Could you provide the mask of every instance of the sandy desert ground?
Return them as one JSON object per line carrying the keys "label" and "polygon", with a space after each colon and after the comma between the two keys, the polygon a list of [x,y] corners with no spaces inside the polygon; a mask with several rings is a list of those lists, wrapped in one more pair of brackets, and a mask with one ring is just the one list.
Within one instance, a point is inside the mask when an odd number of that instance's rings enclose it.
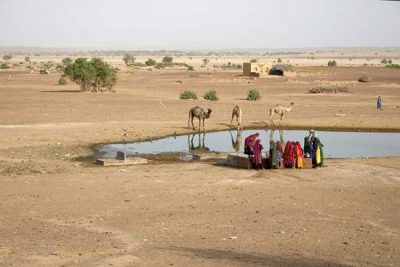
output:
{"label": "sandy desert ground", "polygon": [[[212,117],[206,121],[207,130],[228,129],[232,107],[238,103],[244,111],[244,127],[268,127],[267,110],[277,103],[288,104],[293,101],[295,106],[282,123],[283,128],[345,129],[400,132],[400,70],[371,66],[340,66],[332,68],[305,64],[297,67],[296,76],[266,78],[253,80],[242,76],[240,71],[217,71],[198,68],[196,72],[181,70],[131,70],[121,67],[115,93],[82,93],[76,84],[56,85],[60,74],[43,75],[13,69],[0,71],[0,266],[400,266],[400,157],[341,160],[331,159],[326,161],[326,166],[318,169],[268,171],[242,170],[221,166],[213,161],[185,162],[160,161],[145,165],[117,167],[101,167],[93,164],[96,144],[133,141],[191,132],[187,127],[187,113],[189,108],[196,105],[213,108]],[[315,85],[349,85],[351,94],[309,94],[308,90]],[[185,88],[196,91],[200,99],[192,101],[179,100],[179,95]],[[200,98],[210,88],[216,90],[220,98],[219,102],[209,102]],[[258,89],[263,97],[260,101],[252,102],[245,100],[249,89]],[[375,102],[378,95],[383,97],[384,111],[376,111]],[[358,78],[365,73],[374,80],[370,83],[358,83]],[[211,74],[204,78],[191,76],[194,74]]]}

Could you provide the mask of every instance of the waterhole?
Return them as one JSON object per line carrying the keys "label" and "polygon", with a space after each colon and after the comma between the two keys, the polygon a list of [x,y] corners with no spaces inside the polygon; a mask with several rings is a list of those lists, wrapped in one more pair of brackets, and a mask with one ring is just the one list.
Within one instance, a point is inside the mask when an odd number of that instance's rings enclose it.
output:
{"label": "waterhole", "polygon": [[[194,154],[204,152],[243,152],[244,140],[248,135],[258,132],[265,152],[269,147],[270,140],[279,141],[299,141],[303,146],[305,137],[310,133],[306,130],[274,130],[256,129],[239,131],[235,130],[203,133],[204,132],[177,136],[171,136],[144,142],[107,144],[99,147],[99,156],[104,157],[115,157],[117,151],[122,151],[126,152],[127,156],[139,155],[171,153]],[[324,156],[327,158],[346,158],[369,157],[400,156],[400,133],[360,132],[315,131],[324,146]]]}

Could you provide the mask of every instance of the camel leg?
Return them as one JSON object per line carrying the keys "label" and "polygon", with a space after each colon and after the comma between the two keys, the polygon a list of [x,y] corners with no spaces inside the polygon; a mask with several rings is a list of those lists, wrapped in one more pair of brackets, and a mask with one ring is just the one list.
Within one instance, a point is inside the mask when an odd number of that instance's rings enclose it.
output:
{"label": "camel leg", "polygon": [[232,114],[231,122],[230,123],[230,127],[232,127],[232,123],[234,118],[234,114]]}
{"label": "camel leg", "polygon": [[194,131],[195,129],[193,121],[194,117],[192,115],[191,122],[192,125]]}
{"label": "camel leg", "polygon": [[199,117],[199,133],[201,130],[201,119]]}

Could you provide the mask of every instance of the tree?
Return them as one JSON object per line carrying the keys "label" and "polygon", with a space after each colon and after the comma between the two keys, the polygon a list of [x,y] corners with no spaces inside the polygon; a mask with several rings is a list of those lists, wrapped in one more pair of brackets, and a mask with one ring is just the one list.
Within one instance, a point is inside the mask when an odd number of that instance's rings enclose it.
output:
{"label": "tree", "polygon": [[148,66],[152,66],[156,65],[156,61],[154,59],[150,58],[144,63]]}
{"label": "tree", "polygon": [[255,59],[251,59],[250,62],[251,63],[257,63],[258,60],[254,58]]}
{"label": "tree", "polygon": [[328,61],[328,65],[329,67],[333,67],[337,66],[337,62],[334,60],[330,61]]}
{"label": "tree", "polygon": [[74,61],[69,57],[62,59],[62,64],[65,66],[71,65],[70,64]]}
{"label": "tree", "polygon": [[3,60],[10,60],[12,57],[12,55],[3,55]]}
{"label": "tree", "polygon": [[280,63],[282,63],[282,59],[280,58],[278,58],[277,62]]}
{"label": "tree", "polygon": [[172,64],[173,60],[173,58],[169,56],[165,56],[162,60],[163,63],[167,63]]}
{"label": "tree", "polygon": [[25,57],[25,62],[30,62],[30,57],[28,56]]}
{"label": "tree", "polygon": [[125,54],[123,58],[123,60],[127,66],[135,63],[136,58],[133,55],[129,54]]}
{"label": "tree", "polygon": [[204,65],[207,65],[209,63],[209,59],[208,58],[204,58],[203,61]]}
{"label": "tree", "polygon": [[90,62],[85,58],[78,58],[72,63],[66,66],[64,72],[71,80],[75,82],[81,86],[81,91],[95,91],[97,92],[102,91],[109,90],[111,91],[116,82],[116,69],[111,67],[110,65],[99,58],[93,58]]}

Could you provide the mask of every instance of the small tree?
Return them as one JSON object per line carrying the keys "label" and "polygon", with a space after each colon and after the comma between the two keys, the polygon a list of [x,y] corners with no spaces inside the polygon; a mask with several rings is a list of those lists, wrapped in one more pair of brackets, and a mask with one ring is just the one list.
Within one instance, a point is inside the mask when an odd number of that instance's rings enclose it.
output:
{"label": "small tree", "polygon": [[210,60],[208,58],[204,58],[203,61],[204,65],[207,65],[208,64]]}
{"label": "small tree", "polygon": [[71,64],[73,61],[70,57],[69,57],[62,59],[62,62],[63,66],[67,66]]}
{"label": "small tree", "polygon": [[258,60],[256,59],[252,59],[251,58],[250,63],[257,63]]}
{"label": "small tree", "polygon": [[165,56],[162,60],[163,63],[167,63],[172,64],[173,62],[173,58],[169,56]]}
{"label": "small tree", "polygon": [[277,62],[280,63],[282,63],[282,59],[280,58],[278,58]]}
{"label": "small tree", "polygon": [[7,63],[3,63],[0,65],[0,69],[9,69],[10,68]]}
{"label": "small tree", "polygon": [[382,59],[381,62],[383,64],[387,64],[388,63],[387,59]]}
{"label": "small tree", "polygon": [[3,55],[3,60],[10,60],[12,57],[12,55]]}
{"label": "small tree", "polygon": [[187,68],[188,71],[194,71],[195,70],[193,66],[189,65]]}
{"label": "small tree", "polygon": [[28,56],[25,57],[25,62],[30,62],[30,57]]}
{"label": "small tree", "polygon": [[214,90],[209,90],[209,91],[205,93],[203,97],[204,97],[204,99],[212,101],[218,101],[219,97],[218,99],[217,92]]}
{"label": "small tree", "polygon": [[133,55],[129,54],[125,54],[123,58],[123,60],[127,66],[135,63],[136,58]]}
{"label": "small tree", "polygon": [[150,58],[144,63],[148,66],[152,66],[156,65],[156,61],[154,59]]}
{"label": "small tree", "polygon": [[387,62],[388,64],[392,64],[393,63],[391,59],[390,58]]}
{"label": "small tree", "polygon": [[102,91],[109,90],[111,91],[116,82],[116,76],[117,70],[99,58],[93,58],[90,62],[85,58],[78,58],[72,63],[65,67],[64,73],[73,81],[80,85],[82,91]]}
{"label": "small tree", "polygon": [[337,66],[337,62],[334,60],[330,61],[329,60],[328,65],[329,67],[333,67]]}
{"label": "small tree", "polygon": [[247,96],[247,100],[256,101],[261,99],[261,96],[258,90],[253,90],[255,89],[248,91]]}

